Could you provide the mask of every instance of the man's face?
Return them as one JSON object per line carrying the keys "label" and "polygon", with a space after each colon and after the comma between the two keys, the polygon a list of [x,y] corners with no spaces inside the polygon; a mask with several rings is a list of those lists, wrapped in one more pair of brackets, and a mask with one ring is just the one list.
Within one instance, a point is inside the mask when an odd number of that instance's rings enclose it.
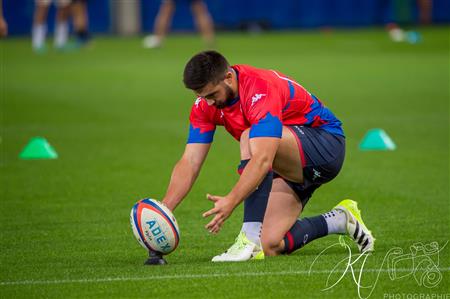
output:
{"label": "man's face", "polygon": [[212,83],[213,82],[208,83],[205,87],[200,90],[195,91],[199,97],[204,98],[210,106],[212,105],[218,108],[218,109],[222,109],[226,107],[227,101],[231,100],[235,97],[233,91],[231,87],[231,77],[225,76],[225,79],[216,84]]}

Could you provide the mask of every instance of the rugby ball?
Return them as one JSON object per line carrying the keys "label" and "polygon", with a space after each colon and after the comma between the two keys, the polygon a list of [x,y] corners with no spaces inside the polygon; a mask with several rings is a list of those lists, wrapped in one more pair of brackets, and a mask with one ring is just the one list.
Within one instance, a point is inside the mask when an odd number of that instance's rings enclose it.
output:
{"label": "rugby ball", "polygon": [[174,216],[170,210],[160,202],[154,199],[147,198],[139,201],[133,207],[131,211],[130,220],[133,233],[138,241],[145,249],[155,251],[163,254],[167,254],[173,251],[177,248],[179,241],[179,230],[177,222]]}

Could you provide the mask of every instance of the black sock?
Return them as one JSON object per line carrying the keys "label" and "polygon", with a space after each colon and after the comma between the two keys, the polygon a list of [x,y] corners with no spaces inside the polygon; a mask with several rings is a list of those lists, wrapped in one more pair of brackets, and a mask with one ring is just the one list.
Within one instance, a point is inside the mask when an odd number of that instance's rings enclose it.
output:
{"label": "black sock", "polygon": [[284,238],[285,246],[284,253],[290,253],[302,247],[308,243],[316,239],[328,235],[328,229],[327,224],[325,218],[321,215],[313,217],[309,218],[305,218],[297,220],[291,228],[286,234]]}
{"label": "black sock", "polygon": [[[247,197],[244,202],[244,222],[263,222],[264,216],[266,209],[270,192],[272,187],[273,176],[273,172],[271,169],[264,178],[256,190]],[[238,168],[238,172],[241,174],[243,170],[250,160],[242,160]]]}
{"label": "black sock", "polygon": [[86,42],[90,39],[90,35],[88,31],[85,29],[80,29],[82,30],[78,30],[76,33],[77,38],[79,41]]}

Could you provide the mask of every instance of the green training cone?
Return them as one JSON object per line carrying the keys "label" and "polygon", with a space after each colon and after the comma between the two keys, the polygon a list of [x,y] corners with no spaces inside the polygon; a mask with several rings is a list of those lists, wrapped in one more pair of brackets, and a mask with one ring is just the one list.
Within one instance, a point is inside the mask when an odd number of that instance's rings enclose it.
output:
{"label": "green training cone", "polygon": [[372,129],[367,132],[365,136],[359,145],[359,149],[365,151],[381,151],[394,150],[396,149],[396,145],[384,130],[380,129]]}
{"label": "green training cone", "polygon": [[19,155],[19,159],[54,159],[58,158],[58,154],[56,152],[48,142],[45,138],[39,137],[33,137],[29,142],[22,151]]}

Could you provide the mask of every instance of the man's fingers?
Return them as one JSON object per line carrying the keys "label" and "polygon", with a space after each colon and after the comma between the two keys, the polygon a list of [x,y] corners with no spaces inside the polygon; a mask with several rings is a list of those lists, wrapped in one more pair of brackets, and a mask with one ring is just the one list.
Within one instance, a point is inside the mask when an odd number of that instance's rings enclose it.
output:
{"label": "man's fingers", "polygon": [[[219,232],[224,221],[226,216],[224,214],[222,210],[222,208],[214,207],[214,208],[204,213],[203,212],[203,217],[207,217],[216,214],[214,218],[207,224],[205,226],[206,229],[211,233],[215,234]],[[215,202],[215,206],[219,205],[220,207],[220,201],[219,203],[217,202],[225,198],[223,198],[223,197],[211,195],[212,194],[207,194],[207,199],[212,201]]]}
{"label": "man's fingers", "polygon": [[219,232],[219,228],[216,226],[214,227],[210,230],[210,233],[215,234],[217,234]]}
{"label": "man's fingers", "polygon": [[213,220],[208,223],[205,227],[207,230],[212,230],[212,229],[216,224],[217,221],[215,217]]}
{"label": "man's fingers", "polygon": [[219,232],[220,228],[218,225],[214,225],[210,230],[209,228],[209,232],[213,234],[217,234]]}
{"label": "man's fingers", "polygon": [[222,216],[218,214],[219,215],[216,215],[206,226],[205,225],[206,229],[211,230],[220,220]]}
{"label": "man's fingers", "polygon": [[211,209],[208,211],[204,213],[203,212],[203,217],[205,218],[217,213],[218,211],[218,209],[216,208],[212,208],[214,209]]}
{"label": "man's fingers", "polygon": [[224,221],[222,216],[220,215],[216,215],[212,221],[205,226],[205,227],[209,232],[214,233],[218,233]]}
{"label": "man's fingers", "polygon": [[217,234],[220,230],[223,224],[223,220],[221,219],[212,227],[211,231],[212,233]]}
{"label": "man's fingers", "polygon": [[221,223],[216,223],[216,224],[212,229],[212,233],[217,234],[220,230],[222,226],[223,222],[219,222]]}
{"label": "man's fingers", "polygon": [[220,199],[218,197],[213,195],[207,194],[207,199],[212,201],[215,202]]}

